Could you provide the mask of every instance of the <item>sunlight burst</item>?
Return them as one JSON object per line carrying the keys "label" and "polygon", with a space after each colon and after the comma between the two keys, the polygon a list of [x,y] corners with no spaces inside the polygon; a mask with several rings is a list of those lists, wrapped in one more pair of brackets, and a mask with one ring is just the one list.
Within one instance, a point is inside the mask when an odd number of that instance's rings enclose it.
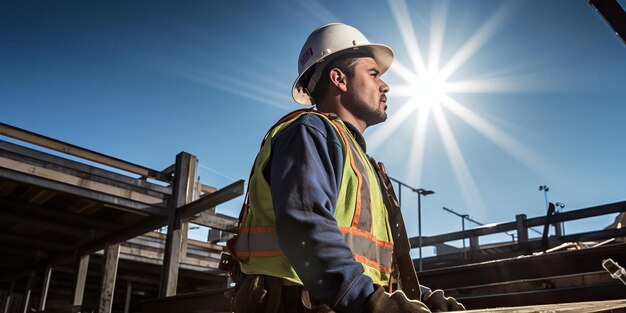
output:
{"label": "sunlight burst", "polygon": [[[414,29],[407,5],[404,1],[389,0],[388,3],[409,55],[413,70],[396,60],[390,70],[407,83],[399,86],[393,86],[391,96],[409,98],[392,117],[388,123],[373,134],[371,142],[374,149],[385,142],[405,120],[415,123],[408,161],[409,181],[422,188],[422,175],[424,164],[424,154],[429,116],[433,117],[457,182],[466,202],[472,210],[482,211],[486,209],[477,185],[449,124],[443,109],[451,112],[488,139],[527,166],[537,160],[527,148],[497,127],[452,98],[451,94],[460,93],[511,92],[519,85],[500,78],[459,80],[451,81],[452,77],[490,40],[511,12],[511,6],[502,5],[445,63],[441,58],[448,12],[448,2],[434,2],[431,12],[430,23],[430,39],[428,49],[428,61],[423,58],[420,45]],[[409,114],[415,114],[415,118],[407,119]]]}

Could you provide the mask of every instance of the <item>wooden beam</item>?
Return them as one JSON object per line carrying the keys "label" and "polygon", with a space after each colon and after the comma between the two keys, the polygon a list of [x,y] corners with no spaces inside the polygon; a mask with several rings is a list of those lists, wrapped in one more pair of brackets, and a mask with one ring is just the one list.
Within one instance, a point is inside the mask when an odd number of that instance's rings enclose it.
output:
{"label": "wooden beam", "polygon": [[53,169],[62,169],[66,171],[74,173],[78,176],[83,176],[87,175],[96,180],[105,180],[114,183],[119,183],[145,191],[146,193],[153,192],[164,194],[171,195],[171,188],[168,186],[164,186],[133,177],[114,172],[50,154],[0,140],[0,156],[37,165],[45,165],[45,167]]}
{"label": "wooden beam", "polygon": [[28,313],[30,304],[30,300],[32,291],[32,286],[35,275],[35,272],[31,272],[27,277],[27,279],[24,297],[22,313]]}
{"label": "wooden beam", "polygon": [[105,248],[102,282],[101,287],[99,307],[99,313],[111,313],[112,311],[113,300],[115,288],[115,283],[120,250],[120,244],[113,244],[115,245],[110,245]]}
{"label": "wooden beam", "polygon": [[76,225],[85,229],[93,229],[91,228],[109,230],[119,228],[120,225],[107,220],[92,218],[71,213],[65,211],[61,208],[48,206],[44,208],[43,207],[19,201],[4,199],[0,199],[0,205],[3,209],[3,211],[9,211],[15,213],[21,213],[28,216],[32,216],[41,219],[52,221],[56,223],[71,225]]}
{"label": "wooden beam", "polygon": [[232,232],[236,231],[238,223],[238,219],[230,216],[218,213],[217,214],[204,211],[197,214],[190,222],[200,225],[204,226],[221,231]]}
{"label": "wooden beam", "polygon": [[523,214],[516,215],[516,217],[517,239],[518,243],[524,243],[528,242],[528,228],[526,224],[526,215],[524,214]]}
{"label": "wooden beam", "polygon": [[0,178],[8,179],[38,186],[44,188],[80,196],[92,200],[109,204],[113,206],[132,210],[139,212],[156,215],[164,215],[165,209],[160,206],[155,205],[132,200],[127,197],[122,197],[90,189],[81,188],[80,183],[77,185],[67,184],[44,177],[33,175],[27,172],[16,171],[0,166]]}
{"label": "wooden beam", "polygon": [[59,171],[18,161],[3,157],[0,157],[0,167],[4,167],[8,169],[59,182],[69,185],[76,186],[87,189],[135,201],[157,206],[163,204],[165,199],[138,192],[112,185]]}
{"label": "wooden beam", "polygon": [[176,158],[175,173],[175,179],[173,185],[173,194],[168,203],[168,228],[165,247],[161,280],[159,293],[160,297],[164,297],[176,295],[180,257],[183,243],[183,236],[182,217],[179,208],[192,200],[195,184],[197,160],[196,157],[182,151]]}
{"label": "wooden beam", "polygon": [[[209,208],[213,207],[218,203],[222,203],[232,199],[242,194],[243,194],[244,184],[244,180],[240,180],[232,184],[219,190],[212,194],[199,199],[178,209],[180,215],[184,218],[186,218],[197,215]],[[210,215],[212,214],[206,214],[201,218],[206,220],[199,219],[197,224],[204,225],[206,224],[216,226],[212,228],[233,232],[237,230],[232,228],[232,222],[237,220],[236,219],[220,214]],[[192,222],[196,223],[195,218]]]}
{"label": "wooden beam", "polygon": [[39,302],[38,310],[40,311],[44,311],[46,306],[46,303],[49,289],[50,279],[51,281],[52,268],[50,267],[46,267],[44,274]]}
{"label": "wooden beam", "polygon": [[130,307],[132,291],[132,281],[129,280],[125,283],[127,283],[126,290],[126,295],[125,302],[124,313],[130,313]]}
{"label": "wooden beam", "polygon": [[11,306],[12,296],[13,291],[15,286],[15,282],[13,281],[12,280],[8,291],[6,300],[4,304],[3,313],[8,313]]}
{"label": "wooden beam", "polygon": [[[88,255],[104,248],[108,243],[115,242],[122,242],[131,238],[150,232],[167,224],[167,217],[155,216],[118,231],[114,232],[107,236],[84,244],[76,250],[76,254],[81,255]],[[220,189],[214,193],[186,205],[182,208],[188,207],[193,209],[181,213],[182,218],[188,218],[196,214],[204,209],[212,207],[238,197],[243,193],[244,185],[244,181],[240,180],[236,182]],[[74,258],[74,254],[69,254],[65,252],[51,255],[46,261],[45,266],[51,266],[70,263]],[[16,273],[22,275],[25,273]]]}
{"label": "wooden beam", "polygon": [[70,244],[50,241],[42,239],[28,238],[24,236],[9,234],[0,234],[0,242],[9,242],[18,243],[47,250],[64,251],[64,252],[72,249],[74,247]]}
{"label": "wooden beam", "polygon": [[82,305],[85,287],[88,271],[88,267],[90,255],[81,256],[79,261],[74,292],[73,305],[78,306]]}
{"label": "wooden beam", "polygon": [[[562,222],[576,220],[585,218],[622,212],[626,212],[626,201],[615,203],[602,205],[589,208],[574,210],[570,210],[566,212],[560,212],[553,215],[549,218],[550,223]],[[528,227],[538,226],[542,226],[546,224],[547,220],[546,216],[539,217],[533,218],[527,220]]]}
{"label": "wooden beam", "polygon": [[122,160],[61,141],[15,127],[4,123],[0,123],[0,135],[4,135],[16,139],[50,149],[78,157],[140,175],[167,182],[171,182],[171,177],[165,176],[161,172]]}
{"label": "wooden beam", "polygon": [[[491,234],[500,233],[513,230],[517,230],[518,225],[517,222],[504,222],[506,223],[484,225],[470,230],[460,231],[434,236],[422,237],[422,246],[429,246],[450,241],[459,240],[470,237],[487,235]],[[626,212],[626,201],[622,202],[614,203],[589,208],[570,211],[555,214],[550,217],[549,222],[552,223],[562,222],[609,214],[622,212]],[[548,220],[545,215],[525,220],[527,228],[545,225]],[[413,236],[410,240],[412,247],[418,247],[418,238]]]}
{"label": "wooden beam", "polygon": [[95,236],[95,232],[80,228],[81,225],[74,225],[64,224],[36,216],[25,214],[17,214],[4,209],[0,211],[0,220],[7,222],[24,225],[36,230],[48,231],[85,239]]}

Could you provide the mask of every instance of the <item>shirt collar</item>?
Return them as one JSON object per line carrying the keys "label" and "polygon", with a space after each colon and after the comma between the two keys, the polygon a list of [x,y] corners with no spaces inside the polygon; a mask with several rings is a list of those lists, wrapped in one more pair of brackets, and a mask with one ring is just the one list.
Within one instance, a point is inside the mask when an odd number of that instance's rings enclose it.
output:
{"label": "shirt collar", "polygon": [[363,136],[354,125],[344,120],[342,120],[352,135],[363,151],[363,152],[367,153],[366,148],[366,144],[365,140]]}

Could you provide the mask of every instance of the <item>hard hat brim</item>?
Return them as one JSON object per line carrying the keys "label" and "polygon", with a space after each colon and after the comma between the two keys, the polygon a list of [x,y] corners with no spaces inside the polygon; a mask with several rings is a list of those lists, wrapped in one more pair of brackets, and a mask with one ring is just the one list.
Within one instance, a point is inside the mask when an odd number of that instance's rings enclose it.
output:
{"label": "hard hat brim", "polygon": [[305,88],[300,83],[300,79],[312,68],[317,64],[321,62],[328,62],[338,56],[346,52],[353,51],[357,51],[361,49],[366,49],[371,53],[379,68],[381,75],[385,73],[389,68],[393,60],[394,56],[393,52],[390,47],[380,44],[367,44],[363,45],[358,45],[342,50],[335,52],[312,64],[303,71],[296,79],[292,87],[292,98],[298,103],[302,105],[309,106],[313,105],[310,97],[305,90]]}

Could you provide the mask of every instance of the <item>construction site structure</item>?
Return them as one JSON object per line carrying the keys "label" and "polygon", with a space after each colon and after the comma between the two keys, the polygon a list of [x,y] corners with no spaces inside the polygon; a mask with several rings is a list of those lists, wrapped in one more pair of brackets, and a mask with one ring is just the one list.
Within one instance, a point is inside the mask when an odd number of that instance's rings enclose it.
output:
{"label": "construction site structure", "polygon": [[[180,293],[192,293],[229,288],[229,276],[216,268],[223,248],[220,242],[236,229],[238,219],[216,213],[215,206],[243,194],[243,179],[218,190],[200,183],[197,175],[198,159],[185,151],[177,155],[173,165],[161,171],[155,170],[5,124],[0,123],[0,134],[6,137],[0,144],[0,312],[139,312],[144,300],[174,296]],[[188,240],[187,235],[189,222],[212,228],[206,241]]]}
{"label": "construction site structure", "polygon": [[[229,312],[230,306],[227,296],[232,290],[230,276],[217,268],[224,241],[237,231],[237,218],[216,213],[215,206],[242,195],[244,186],[242,179],[219,190],[200,183],[197,175],[198,159],[185,151],[177,155],[173,165],[158,171],[8,125],[0,123],[0,135],[7,137],[0,141],[0,313],[53,312],[111,312],[192,313]],[[522,213],[513,221],[445,234],[410,238],[411,248],[434,247],[437,255],[421,259],[423,270],[418,273],[421,283],[455,297],[468,308],[489,312],[626,312],[626,286],[613,277],[621,270],[609,273],[602,268],[603,261],[610,258],[618,264],[626,265],[626,201],[563,212],[549,210],[546,216],[528,218]],[[618,214],[614,223],[603,230],[583,233],[548,235],[549,228],[561,223],[607,214]],[[189,223],[207,226],[211,229],[206,241],[187,239]],[[480,243],[482,237],[499,233],[513,234],[513,240],[500,243]],[[528,233],[538,227],[543,228],[542,237],[532,238]]]}

